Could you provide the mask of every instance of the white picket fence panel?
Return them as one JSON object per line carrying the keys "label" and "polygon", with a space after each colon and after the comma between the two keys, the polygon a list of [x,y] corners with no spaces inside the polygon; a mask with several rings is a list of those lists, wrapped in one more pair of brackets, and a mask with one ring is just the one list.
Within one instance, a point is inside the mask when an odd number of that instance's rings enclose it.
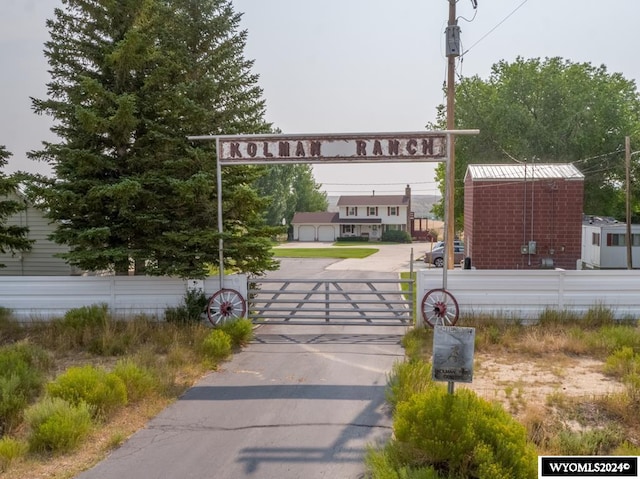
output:
{"label": "white picket fence panel", "polygon": [[[62,316],[70,309],[97,304],[106,304],[112,315],[125,318],[141,314],[150,315],[163,320],[166,308],[179,306],[184,303],[185,294],[189,288],[201,289],[208,297],[219,290],[219,277],[210,277],[203,280],[187,280],[163,277],[125,276],[25,276],[0,277],[0,306],[10,309],[14,317],[21,321],[43,321]],[[245,275],[231,275],[224,278],[224,287],[236,290],[245,298],[247,294],[247,279]]]}
{"label": "white picket fence panel", "polygon": [[[583,313],[597,305],[605,306],[611,309],[617,319],[640,318],[640,272],[636,270],[472,270],[448,270],[447,275],[447,290],[457,299],[460,314],[495,314],[503,317],[525,320],[536,320],[545,309],[562,310]],[[442,269],[418,270],[416,287],[418,306],[418,310],[422,312],[422,301],[426,293],[431,289],[442,288],[443,282]],[[418,314],[420,322],[423,315]]]}

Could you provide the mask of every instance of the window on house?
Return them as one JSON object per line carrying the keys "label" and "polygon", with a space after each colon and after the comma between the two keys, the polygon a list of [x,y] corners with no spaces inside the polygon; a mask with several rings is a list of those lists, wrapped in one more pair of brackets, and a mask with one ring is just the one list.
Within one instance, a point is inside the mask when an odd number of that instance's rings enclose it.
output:
{"label": "window on house", "polygon": [[398,216],[399,214],[399,207],[388,207],[388,216]]}
{"label": "window on house", "polygon": [[600,233],[594,233],[596,232],[592,233],[592,245],[600,246]]}
{"label": "window on house", "polygon": [[347,210],[347,216],[357,216],[357,207],[348,207]]}
{"label": "window on house", "polygon": [[345,234],[353,234],[354,232],[354,225],[342,225],[342,233]]}
{"label": "window on house", "polygon": [[378,208],[376,207],[368,207],[367,210],[367,216],[377,216],[378,214]]}
{"label": "window on house", "polygon": [[632,234],[632,246],[640,246],[640,234]]}
{"label": "window on house", "polygon": [[626,244],[626,234],[607,233],[607,246],[625,246]]}

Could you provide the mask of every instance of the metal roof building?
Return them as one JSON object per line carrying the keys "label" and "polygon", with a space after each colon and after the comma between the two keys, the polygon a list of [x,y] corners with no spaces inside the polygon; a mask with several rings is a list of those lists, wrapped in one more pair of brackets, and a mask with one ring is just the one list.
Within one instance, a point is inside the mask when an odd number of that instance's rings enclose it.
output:
{"label": "metal roof building", "polygon": [[573,164],[557,163],[546,164],[524,163],[518,164],[478,164],[468,165],[466,176],[470,176],[474,180],[487,180],[496,181],[547,179],[584,180],[584,176]]}

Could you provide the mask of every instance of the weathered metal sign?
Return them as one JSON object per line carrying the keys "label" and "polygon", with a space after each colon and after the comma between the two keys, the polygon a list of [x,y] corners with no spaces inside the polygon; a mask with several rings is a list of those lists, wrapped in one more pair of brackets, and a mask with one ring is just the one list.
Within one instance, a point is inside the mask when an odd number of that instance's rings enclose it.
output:
{"label": "weathered metal sign", "polygon": [[433,349],[433,359],[432,376],[434,380],[452,382],[464,382],[468,383],[472,382],[473,376],[473,364],[475,333],[475,328],[448,326],[436,326],[434,330]]}
{"label": "weathered metal sign", "polygon": [[446,160],[446,135],[439,132],[416,132],[414,133],[382,134],[300,135],[263,135],[220,136],[218,140],[218,159],[221,164],[315,163],[330,162],[337,163],[360,162],[409,162],[442,161]]}

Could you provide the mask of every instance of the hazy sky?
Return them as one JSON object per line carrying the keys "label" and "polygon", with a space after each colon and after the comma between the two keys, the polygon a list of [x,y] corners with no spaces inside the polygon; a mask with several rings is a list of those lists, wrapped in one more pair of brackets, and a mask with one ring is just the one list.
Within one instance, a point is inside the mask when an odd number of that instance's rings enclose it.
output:
{"label": "hazy sky", "polygon": [[[245,57],[253,60],[267,104],[267,119],[286,133],[396,132],[423,130],[427,122],[434,120],[437,105],[444,102],[443,85],[446,79],[446,61],[443,46],[449,3],[443,0],[233,0],[236,11],[244,13],[242,27],[249,31]],[[493,64],[501,60],[513,61],[518,55],[526,58],[559,56],[572,61],[606,65],[610,72],[620,72],[628,79],[640,80],[640,59],[637,50],[640,40],[640,0],[479,0],[475,12],[470,0],[459,0],[457,6],[464,56],[457,66],[458,75],[487,77]],[[47,66],[41,50],[49,35],[44,24],[62,0],[0,0],[0,143],[13,153],[8,170],[48,171],[48,166],[26,160],[26,151],[38,148],[42,140],[52,140],[49,118],[35,116],[31,110],[29,96],[42,97],[46,94]],[[368,192],[403,193],[405,184],[411,184],[415,194],[435,193],[432,163],[402,164],[314,165],[315,177],[329,194]]]}

